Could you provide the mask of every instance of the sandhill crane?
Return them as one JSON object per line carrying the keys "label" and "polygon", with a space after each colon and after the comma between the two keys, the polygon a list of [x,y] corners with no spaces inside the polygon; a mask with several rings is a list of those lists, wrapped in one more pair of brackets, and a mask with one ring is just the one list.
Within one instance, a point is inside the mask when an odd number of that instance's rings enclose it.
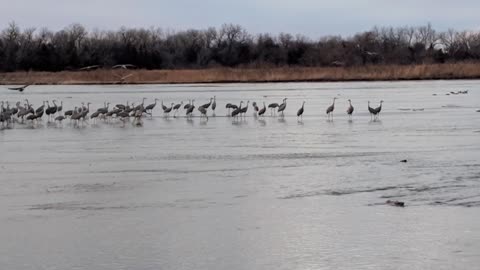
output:
{"label": "sandhill crane", "polygon": [[27,110],[28,112],[34,114],[35,112],[33,108],[33,104],[29,104]]}
{"label": "sandhill crane", "polygon": [[350,98],[349,100],[348,98],[349,106],[347,109],[347,111],[346,111],[350,119],[351,119],[352,115],[354,111],[354,107],[352,106]]}
{"label": "sandhill crane", "polygon": [[129,112],[125,111],[122,111],[118,113],[117,116],[118,117],[120,118],[120,121],[122,121],[124,127],[125,125],[126,118],[127,120],[130,116]]}
{"label": "sandhill crane", "polygon": [[368,101],[368,109],[370,113],[371,119],[371,121],[376,114],[376,112],[374,108],[370,107],[370,101]]}
{"label": "sandhill crane", "polygon": [[135,74],[131,73],[123,76],[115,74],[112,74],[119,79],[119,81],[115,83],[120,84],[121,84],[125,83],[126,79],[134,75]]}
{"label": "sandhill crane", "polygon": [[17,101],[15,109],[17,110],[13,113],[16,114],[20,111],[25,109],[24,107],[20,105],[22,103],[18,102]]}
{"label": "sandhill crane", "polygon": [[[136,113],[138,110],[134,109],[130,112],[129,113],[131,117],[135,117]],[[108,117],[108,114],[107,115]]]}
{"label": "sandhill crane", "polygon": [[89,112],[89,107],[91,103],[89,101],[87,104],[87,107],[82,110],[80,118],[84,121],[85,121]]}
{"label": "sandhill crane", "polygon": [[119,64],[117,65],[112,66],[112,69],[135,69],[138,67],[132,64]]}
{"label": "sandhill crane", "polygon": [[15,123],[14,121],[19,110],[19,104],[21,103],[17,102],[17,103],[14,107],[10,108],[8,101],[7,103],[7,109],[3,114],[4,120],[7,124],[7,126],[12,123],[14,124]]}
{"label": "sandhill crane", "polygon": [[126,113],[131,113],[129,112],[133,111],[134,107],[134,103],[132,103],[132,106],[129,106],[129,102],[127,100],[126,105],[124,111],[128,112]]}
{"label": "sandhill crane", "polygon": [[73,114],[73,110],[68,110],[66,111],[65,111],[64,115],[65,117],[70,116]]}
{"label": "sandhill crane", "polygon": [[164,112],[167,108],[168,107],[164,105],[163,101],[162,99],[161,104],[162,109]]}
{"label": "sandhill crane", "polygon": [[258,111],[258,115],[261,116],[263,116],[266,111],[266,106],[264,101],[263,104],[264,105],[263,108]]}
{"label": "sandhill crane", "polygon": [[96,120],[100,114],[100,111],[96,110],[98,111],[95,111],[95,112],[91,114],[90,119],[93,119],[95,124],[96,122]]}
{"label": "sandhill crane", "polygon": [[269,107],[271,110],[271,114],[274,115],[275,113],[275,109],[279,107],[279,104],[277,103],[272,103],[268,105],[268,109]]}
{"label": "sandhill crane", "polygon": [[80,71],[89,71],[98,69],[102,67],[101,65],[90,65],[92,66],[88,66],[77,69]]}
{"label": "sandhill crane", "polygon": [[216,104],[216,96],[214,96],[213,103],[212,104],[212,108],[213,114],[215,114]]}
{"label": "sandhill crane", "polygon": [[20,106],[20,102],[17,102],[15,106],[15,107],[12,108],[12,114],[15,115],[16,115],[21,108],[24,109],[22,108],[24,107]]}
{"label": "sandhill crane", "polygon": [[[114,117],[115,115],[115,118],[118,114],[119,113],[123,111],[123,110],[117,108],[115,109],[115,108],[113,109],[106,114],[107,117]],[[139,109],[141,109],[140,107]]]}
{"label": "sandhill crane", "polygon": [[173,108],[175,110],[174,115],[175,118],[176,116],[176,115],[178,112],[179,108],[183,105],[183,101],[181,101],[181,103],[175,105]]}
{"label": "sandhill crane", "polygon": [[194,109],[195,108],[194,104],[194,100],[193,99],[189,107],[187,108],[186,113],[187,116],[191,117]]}
{"label": "sandhill crane", "polygon": [[375,114],[378,120],[378,117],[382,109],[382,105],[384,101],[382,100],[381,99],[379,107],[375,108],[374,111],[375,109]]}
{"label": "sandhill crane", "polygon": [[58,121],[59,123],[63,123],[62,122],[65,118],[65,116],[61,115],[57,116],[54,120],[54,121]]}
{"label": "sandhill crane", "polygon": [[198,108],[198,112],[199,110],[201,114],[201,118],[203,116],[205,116],[208,121],[207,110],[207,109],[202,106],[199,106]]}
{"label": "sandhill crane", "polygon": [[36,119],[41,118],[42,118],[43,114],[44,114],[44,110],[42,110],[38,113],[35,113],[36,117]]}
{"label": "sandhill crane", "polygon": [[38,117],[34,114],[29,114],[26,118],[27,122],[29,119],[33,125],[33,121]]}
{"label": "sandhill crane", "polygon": [[183,108],[186,110],[191,106],[192,102],[192,100],[189,100],[189,103],[185,104]]}
{"label": "sandhill crane", "polygon": [[8,101],[6,102],[7,106],[7,108],[4,108],[4,103],[3,101],[1,102],[2,106],[0,108],[0,123],[1,121],[4,126],[6,122],[7,126],[12,123],[13,123],[13,119],[18,111],[17,107],[10,108],[10,105]]}
{"label": "sandhill crane", "polygon": [[256,102],[254,102],[256,101],[252,102],[252,107],[253,107],[255,112],[258,112],[259,109]]}
{"label": "sandhill crane", "polygon": [[106,103],[105,105],[104,103],[104,107],[97,109],[98,114],[99,112],[98,116],[101,116],[99,115],[103,116],[106,121],[106,118],[105,117],[108,112],[108,110],[110,103]]}
{"label": "sandhill crane", "polygon": [[228,110],[227,116],[231,116],[231,110],[235,110],[239,107],[235,105],[230,103],[228,103],[227,102],[226,107]]}
{"label": "sandhill crane", "polygon": [[116,116],[120,117],[120,121],[122,121],[124,127],[126,121],[130,116],[128,112],[124,111],[121,112]]}
{"label": "sandhill crane", "polygon": [[28,84],[20,87],[11,87],[7,89],[10,90],[22,92],[29,86],[31,85]]}
{"label": "sandhill crane", "polygon": [[208,109],[213,101],[213,98],[210,98],[210,102],[203,105],[198,108],[202,107],[206,109]]}
{"label": "sandhill crane", "polygon": [[57,107],[57,113],[58,113],[62,112],[63,108],[63,101],[61,101],[61,105]]}
{"label": "sandhill crane", "polygon": [[171,103],[171,106],[167,108],[164,110],[164,115],[165,113],[166,117],[168,117],[170,112],[172,111],[174,104],[175,103]]}
{"label": "sandhill crane", "polygon": [[20,108],[19,112],[18,112],[17,116],[22,119],[22,123],[23,121],[25,116],[26,116],[31,113],[32,114],[34,114],[34,112],[31,104],[29,103],[27,99],[25,99],[26,103],[24,108]]}
{"label": "sandhill crane", "polygon": [[86,107],[84,102],[81,103],[82,105],[80,109],[83,111],[87,109],[87,107]]}
{"label": "sandhill crane", "polygon": [[129,112],[123,111],[121,112],[120,112],[116,115],[121,118],[119,119],[123,122],[125,122],[125,119],[130,117]]}
{"label": "sandhill crane", "polygon": [[231,105],[231,103],[227,103],[225,107],[227,110],[228,108],[227,115],[231,114],[230,113],[232,103]]}
{"label": "sandhill crane", "polygon": [[43,101],[43,105],[39,107],[35,110],[35,114],[40,114],[38,113],[43,112],[45,105],[45,101]]}
{"label": "sandhill crane", "polygon": [[231,116],[234,117],[238,116],[241,112],[242,111],[242,107],[241,107],[243,103],[243,101],[241,101],[239,106],[235,109],[232,111]]}
{"label": "sandhill crane", "polygon": [[243,114],[244,118],[245,117],[247,110],[248,112],[249,101],[247,101],[247,103],[245,107],[241,108],[241,109],[240,113]]}
{"label": "sandhill crane", "polygon": [[50,120],[50,115],[52,112],[53,108],[54,107],[50,106],[48,99],[46,102],[47,102],[47,108],[45,109],[45,113],[48,117],[48,123]]}
{"label": "sandhill crane", "polygon": [[55,102],[55,100],[51,101],[53,102],[54,106],[51,107],[49,104],[48,100],[47,103],[48,107],[45,111],[45,112],[48,117],[48,120],[49,122],[51,118],[52,117],[50,116],[55,114],[57,110],[57,106]]}
{"label": "sandhill crane", "polygon": [[[142,103],[134,108],[134,110],[138,110],[142,109],[143,112],[144,107],[144,103],[147,98],[143,98],[142,101]],[[163,107],[163,102],[162,105]]]}
{"label": "sandhill crane", "polygon": [[334,97],[333,100],[332,106],[331,104],[327,109],[326,112],[328,118],[332,118],[333,121],[333,114],[335,102],[335,100],[338,98]]}
{"label": "sandhill crane", "polygon": [[3,125],[4,127],[6,122],[7,126],[9,125],[11,119],[11,115],[10,113],[6,111],[0,110],[0,123],[2,123],[2,127]]}
{"label": "sandhill crane", "polygon": [[280,113],[281,111],[283,117],[284,115],[284,111],[286,108],[287,104],[286,102],[287,98],[285,98],[284,97],[283,102],[278,108],[278,112]]}
{"label": "sandhill crane", "polygon": [[301,107],[297,112],[297,118],[298,120],[298,116],[299,118],[300,116],[303,121],[304,106],[305,102],[304,100]]}
{"label": "sandhill crane", "polygon": [[33,106],[33,104],[30,104],[28,100],[29,99],[25,99],[26,103],[26,108],[30,113],[34,113]]}
{"label": "sandhill crane", "polygon": [[141,125],[142,125],[141,117],[142,117],[144,109],[143,104],[143,103],[139,106],[141,106],[139,109],[134,111],[134,119],[132,123],[132,124]]}
{"label": "sandhill crane", "polygon": [[146,106],[145,109],[146,109],[148,113],[149,110],[151,115],[152,113],[152,111],[155,107],[157,103],[158,99],[156,98],[155,97],[155,102],[151,104]]}
{"label": "sandhill crane", "polygon": [[258,107],[256,102],[253,102],[252,105],[254,109],[254,116],[258,116],[259,107]]}
{"label": "sandhill crane", "polygon": [[7,108],[4,108],[4,103],[2,100],[0,110],[0,121],[2,124],[2,126],[4,126],[6,122],[7,126],[12,122],[12,120],[13,110],[11,109],[8,101],[6,102],[7,106]]}
{"label": "sandhill crane", "polygon": [[20,119],[21,117],[23,122],[23,118],[30,113],[31,113],[31,109],[32,108],[28,107],[30,105],[27,105],[27,107],[23,108],[20,109],[17,115]]}
{"label": "sandhill crane", "polygon": [[78,124],[78,120],[81,118],[82,112],[77,110],[79,108],[75,107],[71,116],[70,119],[75,121],[75,124]]}

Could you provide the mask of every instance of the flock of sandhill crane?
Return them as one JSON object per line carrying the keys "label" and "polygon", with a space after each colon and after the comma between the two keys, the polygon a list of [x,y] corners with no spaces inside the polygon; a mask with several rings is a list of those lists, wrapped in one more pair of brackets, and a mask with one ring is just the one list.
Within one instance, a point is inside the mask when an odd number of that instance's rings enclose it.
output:
{"label": "flock of sandhill crane", "polygon": [[[153,104],[145,105],[145,97],[137,107],[133,104],[117,104],[110,109],[110,103],[105,102],[103,106],[94,111],[90,115],[90,101],[86,104],[82,103],[71,110],[63,111],[63,101],[58,105],[56,100],[51,101],[44,101],[42,105],[35,109],[31,103],[26,99],[23,106],[20,101],[13,106],[7,101],[0,101],[0,122],[2,127],[8,127],[16,123],[29,123],[34,125],[43,119],[45,114],[49,122],[56,122],[60,123],[66,119],[68,119],[73,122],[75,126],[84,124],[89,119],[95,122],[100,118],[107,122],[117,120],[124,123],[132,119],[132,124],[141,126],[143,117],[152,116],[153,109],[155,108],[159,99],[155,99]],[[161,106],[165,117],[169,117],[172,112],[174,117],[177,117],[182,106],[185,111],[185,117],[190,118],[193,116],[195,108],[194,99],[188,101],[185,105],[181,102],[176,104],[172,103],[168,107],[161,101]],[[268,107],[272,116],[279,114],[283,118],[287,103],[287,98],[284,98],[282,103],[271,103],[267,106],[263,101],[263,107],[259,107],[256,102],[252,102],[255,117],[264,117]],[[245,103],[242,100],[238,106],[228,102],[225,107],[228,111],[227,116],[232,117],[235,121],[245,117],[250,104],[250,100]],[[212,110],[214,116],[217,105],[215,95],[208,103],[202,105],[197,108],[201,118],[208,120],[208,109]],[[377,108],[370,107],[370,100],[368,103],[368,110],[371,116],[371,120],[377,120],[382,108],[383,99]],[[332,104],[326,110],[326,114],[329,121],[333,120],[333,113],[335,109],[335,102],[337,98],[335,97]],[[305,100],[298,110],[296,115],[298,119],[303,119],[303,115],[305,110]],[[351,100],[349,99],[349,104],[346,111],[349,118],[351,119],[354,109]]]}

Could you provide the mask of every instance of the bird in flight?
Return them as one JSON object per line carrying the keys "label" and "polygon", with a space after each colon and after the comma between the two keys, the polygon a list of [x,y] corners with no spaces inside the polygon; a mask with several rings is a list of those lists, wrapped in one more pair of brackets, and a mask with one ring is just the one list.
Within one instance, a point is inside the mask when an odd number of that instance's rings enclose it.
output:
{"label": "bird in flight", "polygon": [[30,85],[29,84],[19,87],[13,87],[7,89],[10,90],[22,92]]}

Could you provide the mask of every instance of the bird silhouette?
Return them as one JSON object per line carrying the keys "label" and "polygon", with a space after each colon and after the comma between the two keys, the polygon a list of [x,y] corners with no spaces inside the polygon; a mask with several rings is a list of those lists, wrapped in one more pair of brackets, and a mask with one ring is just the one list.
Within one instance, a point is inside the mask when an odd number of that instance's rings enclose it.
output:
{"label": "bird silhouette", "polygon": [[29,86],[31,85],[28,84],[20,87],[11,87],[7,89],[10,90],[22,92]]}
{"label": "bird silhouette", "polygon": [[301,107],[297,112],[297,120],[298,118],[299,116],[303,121],[304,106],[305,102],[304,100]]}
{"label": "bird silhouette", "polygon": [[264,101],[263,104],[264,105],[263,108],[258,111],[258,116],[263,116],[264,115],[266,111],[266,106]]}
{"label": "bird silhouette", "polygon": [[327,117],[332,119],[333,121],[333,113],[334,109],[335,101],[337,98],[335,97],[334,96],[332,105],[329,106],[326,111]]}
{"label": "bird silhouette", "polygon": [[286,108],[287,104],[286,102],[287,98],[285,98],[284,97],[283,102],[280,106],[279,104],[278,111],[278,112],[282,114],[283,117],[284,115],[284,111]]}
{"label": "bird silhouette", "polygon": [[348,98],[349,106],[347,109],[347,111],[346,111],[349,116],[350,120],[354,111],[354,107],[352,106],[350,98],[349,100]]}

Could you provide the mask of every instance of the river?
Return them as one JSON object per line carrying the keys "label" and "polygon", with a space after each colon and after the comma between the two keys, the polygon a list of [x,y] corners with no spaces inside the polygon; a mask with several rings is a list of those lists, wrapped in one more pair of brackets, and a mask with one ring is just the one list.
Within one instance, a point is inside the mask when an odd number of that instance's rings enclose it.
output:
{"label": "river", "polygon": [[[62,124],[49,123],[21,124],[0,130],[0,269],[233,269],[475,269],[480,263],[480,115],[480,81],[454,81],[238,84],[189,85],[55,86],[31,86],[21,93],[0,89],[0,99],[12,103],[26,98],[37,107],[45,100],[63,100],[64,111],[91,101],[91,112],[108,101],[112,104],[131,102],[140,103],[144,96],[149,104],[157,97],[166,104],[194,99],[197,107],[216,95],[216,117],[201,119],[197,110],[193,118],[187,120],[183,109],[177,118],[164,117],[159,104],[151,117],[144,118],[141,126],[115,121],[98,120],[76,126],[67,120]],[[225,104],[243,101],[262,103],[281,102],[285,96],[288,102],[284,117],[272,116],[268,110],[265,118],[255,118],[251,106],[244,119],[235,120],[226,116]],[[371,121],[367,108],[367,100],[376,108],[381,100],[385,101],[378,121]],[[337,96],[333,121],[327,121],[325,111],[332,101]],[[350,121],[345,112],[349,98],[356,110]],[[306,100],[303,120],[297,120],[296,111]],[[387,200],[405,201],[405,207],[396,207],[385,204]],[[467,89],[469,94],[445,94]]]}

